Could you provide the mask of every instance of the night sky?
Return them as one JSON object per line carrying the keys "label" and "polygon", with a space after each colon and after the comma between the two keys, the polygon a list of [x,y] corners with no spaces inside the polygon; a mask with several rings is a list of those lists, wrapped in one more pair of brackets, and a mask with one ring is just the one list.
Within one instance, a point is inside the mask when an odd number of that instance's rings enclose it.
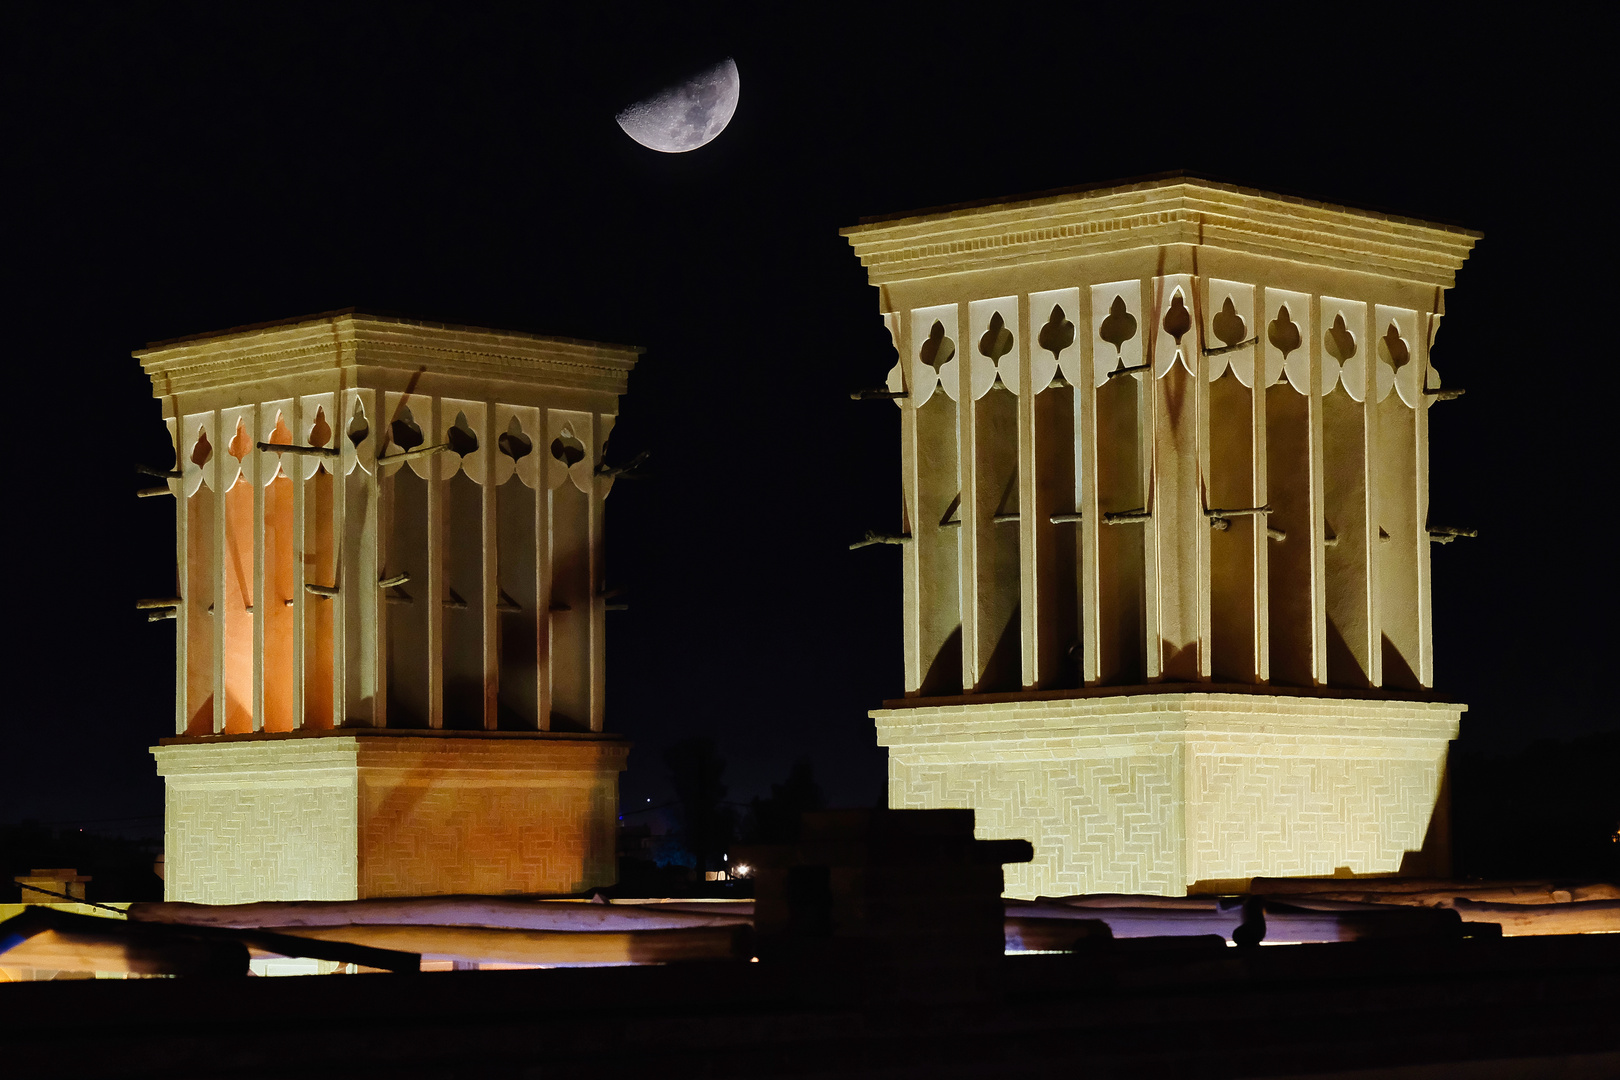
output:
{"label": "night sky", "polygon": [[[834,805],[880,801],[885,767],[865,712],[902,691],[898,549],[845,550],[864,530],[898,525],[898,409],[847,397],[880,381],[893,361],[872,289],[838,229],[864,217],[1186,168],[1250,186],[1466,225],[1485,234],[1451,292],[1435,364],[1469,395],[1433,409],[1432,521],[1482,530],[1433,553],[1438,693],[1469,703],[1462,746],[1485,755],[1619,727],[1608,691],[1614,594],[1612,395],[1607,394],[1614,306],[1602,213],[1614,181],[1599,169],[1611,78],[1582,52],[1588,27],[1426,17],[1417,5],[1351,8],[1334,21],[1220,5],[1065,5],[1062,20],[1004,3],[975,8],[713,6],[386,4],[7,5],[1,18],[5,188],[3,255],[9,431],[6,704],[0,715],[0,817],[155,832],[162,793],[146,748],[173,730],[173,623],[147,624],[132,601],[174,593],[172,502],[135,498],[134,463],[169,463],[159,407],[131,351],[149,341],[344,307],[643,346],[609,457],[651,452],[645,482],[617,484],[609,503],[609,586],[626,590],[631,610],[610,616],[608,726],[636,741],[622,787],[627,806],[667,796],[660,747],[697,734],[716,739],[734,799],[760,794],[805,756]],[[691,155],[662,155],[633,144],[612,118],[629,101],[729,54],[741,70],[741,104],[727,132]]]}

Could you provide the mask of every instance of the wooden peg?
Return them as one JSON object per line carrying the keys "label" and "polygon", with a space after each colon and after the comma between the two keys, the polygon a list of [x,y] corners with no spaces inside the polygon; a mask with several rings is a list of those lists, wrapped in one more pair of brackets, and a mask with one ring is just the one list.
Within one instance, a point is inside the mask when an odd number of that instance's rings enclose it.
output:
{"label": "wooden peg", "polygon": [[306,583],[305,588],[306,592],[312,595],[327,599],[335,598],[340,595],[340,589],[336,586],[328,586],[311,583]]}
{"label": "wooden peg", "polygon": [[906,399],[910,396],[908,391],[891,391],[884,388],[869,388],[850,392],[850,399],[855,401],[868,400],[887,400]]}
{"label": "wooden peg", "polygon": [[1103,516],[1103,524],[1118,525],[1147,522],[1152,519],[1152,514],[1144,508],[1138,508],[1133,510],[1110,512],[1105,512]]}
{"label": "wooden peg", "polygon": [[284,453],[306,456],[337,457],[341,455],[339,449],[334,447],[322,447],[272,443],[260,441],[256,443],[257,449],[261,451]]}
{"label": "wooden peg", "polygon": [[169,598],[140,599],[136,601],[136,610],[148,610],[168,608],[177,608],[183,601],[177,597]]}
{"label": "wooden peg", "polygon": [[900,534],[878,533],[874,531],[868,530],[862,539],[849,545],[849,551],[869,546],[889,544],[896,545],[903,545],[911,542],[912,538],[910,534]]}

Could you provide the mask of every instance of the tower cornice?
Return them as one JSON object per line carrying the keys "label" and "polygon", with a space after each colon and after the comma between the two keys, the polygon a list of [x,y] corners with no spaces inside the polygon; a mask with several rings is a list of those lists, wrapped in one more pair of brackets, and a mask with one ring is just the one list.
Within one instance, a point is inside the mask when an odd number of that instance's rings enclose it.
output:
{"label": "tower cornice", "polygon": [[1149,247],[1193,245],[1398,278],[1447,289],[1482,233],[1463,228],[1287,196],[1179,174],[1103,187],[1067,191],[981,205],[960,206],[865,222],[842,230],[876,285],[1005,266],[1041,259],[1057,259]]}

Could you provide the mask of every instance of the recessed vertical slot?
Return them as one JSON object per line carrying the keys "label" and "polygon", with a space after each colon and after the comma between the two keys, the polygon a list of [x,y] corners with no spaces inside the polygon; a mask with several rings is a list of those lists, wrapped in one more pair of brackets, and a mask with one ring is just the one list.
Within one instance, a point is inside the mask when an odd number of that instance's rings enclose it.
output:
{"label": "recessed vertical slot", "polygon": [[978,556],[976,562],[978,671],[974,673],[974,690],[981,694],[1021,689],[1022,671],[1020,608],[1017,397],[998,385],[973,404],[976,492],[975,520]]}
{"label": "recessed vertical slot", "polygon": [[552,537],[552,587],[549,599],[551,678],[550,726],[553,730],[590,731],[590,621],[593,599],[590,578],[589,497],[567,478],[549,494]]}
{"label": "recessed vertical slot", "polygon": [[960,566],[961,530],[957,403],[943,393],[936,393],[916,411],[917,449],[917,519],[913,524],[918,552],[918,638],[921,681],[917,691],[923,696],[958,695],[963,689],[961,589]]}
{"label": "recessed vertical slot", "polygon": [[[1211,667],[1214,680],[1222,682],[1252,683],[1258,678],[1255,630],[1255,531],[1265,529],[1266,517],[1236,516],[1224,519],[1225,528],[1212,528],[1210,540]],[[1209,509],[1254,507],[1252,394],[1230,369],[1210,386],[1209,421],[1210,470],[1205,496]]]}
{"label": "recessed vertical slot", "polygon": [[387,625],[387,723],[390,728],[427,728],[431,711],[428,646],[432,596],[429,590],[428,484],[407,465],[384,479],[389,510],[388,575],[411,574],[409,582],[385,591],[383,609]]}
{"label": "recessed vertical slot", "polygon": [[497,718],[500,729],[533,730],[539,728],[538,699],[538,646],[536,548],[536,494],[515,474],[497,489],[498,635],[498,680]]}
{"label": "recessed vertical slot", "polygon": [[[1130,685],[1141,683],[1145,676],[1144,602],[1145,547],[1143,527],[1135,524],[1108,525],[1105,518],[1098,528],[1098,617],[1100,639],[1097,648],[1099,680],[1105,684]],[[1141,510],[1145,505],[1142,478],[1139,397],[1141,389],[1136,375],[1109,378],[1096,392],[1096,445],[1097,496],[1101,513]]]}
{"label": "recessed vertical slot", "polygon": [[[343,700],[335,707],[343,723],[367,726],[374,722],[375,651],[369,639],[375,632],[375,593],[378,569],[368,541],[379,527],[377,498],[367,473],[356,465],[344,479],[345,525],[341,541],[341,561],[338,576],[341,594],[331,602],[344,604],[345,683]],[[425,687],[427,678],[425,641],[419,675]],[[425,531],[425,504],[420,517]]]}
{"label": "recessed vertical slot", "polygon": [[[295,611],[286,603],[294,596],[296,573],[296,538],[294,532],[293,480],[280,469],[264,491],[263,677],[264,713],[262,730],[280,732],[294,730],[297,709]],[[286,431],[279,424],[273,442]]]}
{"label": "recessed vertical slot", "polygon": [[1313,640],[1309,400],[1285,380],[1266,388],[1267,435],[1267,502],[1272,510],[1265,523],[1256,523],[1268,529],[1270,681],[1280,685],[1305,686],[1313,685]]}
{"label": "recessed vertical slot", "polygon": [[439,598],[444,607],[443,628],[443,724],[448,729],[477,730],[484,727],[482,520],[482,487],[460,470],[443,484],[445,563],[445,593]]}
{"label": "recessed vertical slot", "polygon": [[1368,499],[1365,436],[1365,408],[1340,385],[1323,398],[1325,539],[1324,562],[1326,593],[1327,673],[1328,685],[1351,688],[1370,688],[1372,671],[1367,514]]}
{"label": "recessed vertical slot", "polygon": [[1417,464],[1415,411],[1393,393],[1378,404],[1378,486],[1374,521],[1368,525],[1379,566],[1379,618],[1381,635],[1383,686],[1402,689],[1421,689],[1419,653],[1420,649],[1419,588],[1417,557]]}
{"label": "recessed vertical slot", "polygon": [[[310,729],[324,730],[333,727],[333,602],[306,592],[303,601],[304,625],[304,727]],[[333,478],[323,463],[305,482],[305,516],[304,581],[330,586],[336,581],[333,536]]]}
{"label": "recessed vertical slot", "polygon": [[252,711],[254,658],[253,610],[254,546],[254,504],[251,479],[243,472],[225,494],[225,526],[224,603],[225,719],[224,730],[228,733],[249,733],[254,728]]}
{"label": "recessed vertical slot", "polygon": [[1075,523],[1052,524],[1053,514],[1072,514],[1076,508],[1078,495],[1074,472],[1075,455],[1074,390],[1067,386],[1051,386],[1034,398],[1035,480],[1036,505],[1032,522],[1036,537],[1036,579],[1038,588],[1037,683],[1042,689],[1080,687],[1082,660],[1078,574],[1082,529]]}
{"label": "recessed vertical slot", "polygon": [[[1196,396],[1198,379],[1181,363],[1174,363],[1163,376],[1144,382],[1156,396],[1154,477],[1151,506],[1156,565],[1159,669],[1163,679],[1178,682],[1196,681],[1201,675],[1200,643],[1204,631],[1200,607],[1201,535],[1209,530],[1196,496],[1199,467]],[[1172,306],[1164,324],[1166,333],[1185,332],[1191,323],[1184,307],[1177,322],[1169,319],[1178,312]]]}
{"label": "recessed vertical slot", "polygon": [[194,736],[214,734],[214,697],[215,495],[207,485],[199,485],[194,493],[186,498],[187,528],[186,547],[187,561],[185,591],[186,605],[186,734]]}

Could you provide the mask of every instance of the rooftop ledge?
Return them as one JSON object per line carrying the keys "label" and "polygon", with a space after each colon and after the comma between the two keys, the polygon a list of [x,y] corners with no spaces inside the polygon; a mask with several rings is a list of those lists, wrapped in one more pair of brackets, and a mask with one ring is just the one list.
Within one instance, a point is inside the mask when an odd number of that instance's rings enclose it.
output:
{"label": "rooftop ledge", "polygon": [[174,736],[158,740],[159,746],[255,742],[329,738],[407,738],[502,740],[628,742],[623,736],[614,733],[594,732],[511,730],[506,731],[364,727],[341,727],[331,729],[282,732],[262,732],[220,734],[201,736]]}
{"label": "rooftop ledge", "polygon": [[995,694],[975,694],[931,697],[912,697],[884,700],[882,711],[981,705],[1082,701],[1109,698],[1148,698],[1239,695],[1277,699],[1311,699],[1424,704],[1466,710],[1467,706],[1431,693],[1384,690],[1336,688],[1307,688],[1246,684],[1201,683],[1160,683],[1129,686],[1104,686],[1076,689],[1023,691]]}
{"label": "rooftop ledge", "polygon": [[1138,248],[1181,244],[1221,249],[1390,276],[1447,288],[1482,233],[1464,227],[1248,188],[1182,172],[992,201],[962,204],[873,219],[842,230],[876,284],[1027,262]]}

